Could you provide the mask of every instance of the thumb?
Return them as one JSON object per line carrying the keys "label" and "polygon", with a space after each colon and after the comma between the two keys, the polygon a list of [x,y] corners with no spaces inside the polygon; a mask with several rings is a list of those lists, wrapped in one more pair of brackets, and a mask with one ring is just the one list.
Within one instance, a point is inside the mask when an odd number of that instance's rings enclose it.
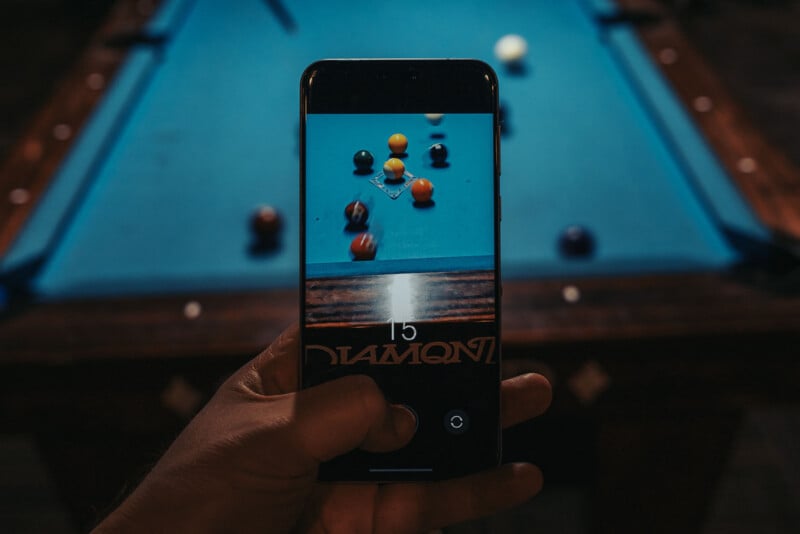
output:
{"label": "thumb", "polygon": [[357,448],[373,452],[386,452],[400,448],[410,441],[416,430],[416,418],[410,410],[399,405],[390,405],[374,381],[366,375],[352,375],[335,380],[295,393],[293,423],[289,427],[290,439],[313,460],[320,462],[328,460]]}

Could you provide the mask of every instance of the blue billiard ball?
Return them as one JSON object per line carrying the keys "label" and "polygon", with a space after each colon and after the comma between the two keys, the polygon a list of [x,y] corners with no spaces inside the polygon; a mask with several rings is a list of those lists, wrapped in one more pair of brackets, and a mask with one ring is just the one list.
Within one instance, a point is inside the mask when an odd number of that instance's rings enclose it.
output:
{"label": "blue billiard ball", "polygon": [[577,225],[571,225],[564,230],[559,237],[558,244],[560,250],[563,255],[569,257],[587,257],[593,254],[595,247],[595,240],[591,232],[583,226]]}

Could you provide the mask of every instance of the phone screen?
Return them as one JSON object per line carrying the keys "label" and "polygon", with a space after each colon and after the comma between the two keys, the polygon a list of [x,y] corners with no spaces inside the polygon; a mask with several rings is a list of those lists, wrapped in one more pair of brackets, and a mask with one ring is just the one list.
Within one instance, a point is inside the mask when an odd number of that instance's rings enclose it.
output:
{"label": "phone screen", "polygon": [[379,454],[357,451],[324,464],[320,476],[331,479],[390,480],[443,478],[497,465],[499,450],[498,220],[495,140],[496,117],[493,109],[442,113],[442,109],[397,113],[396,103],[391,112],[350,113],[315,112],[310,108],[304,117],[302,305],[302,387],[308,387],[349,374],[367,374],[374,378],[390,402],[407,405],[417,415],[418,429],[411,443],[397,452]]}

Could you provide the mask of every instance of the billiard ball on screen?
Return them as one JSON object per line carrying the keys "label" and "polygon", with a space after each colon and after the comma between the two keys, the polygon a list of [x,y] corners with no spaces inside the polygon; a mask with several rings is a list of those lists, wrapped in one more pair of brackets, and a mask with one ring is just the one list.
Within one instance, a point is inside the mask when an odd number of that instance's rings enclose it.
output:
{"label": "billiard ball on screen", "polygon": [[377,247],[377,242],[374,236],[369,233],[365,232],[356,236],[352,241],[350,245],[350,250],[355,260],[359,261],[370,260],[375,258]]}
{"label": "billiard ball on screen", "polygon": [[440,167],[445,166],[448,154],[447,148],[444,144],[440,143],[434,143],[429,149],[429,155],[434,167]]}
{"label": "billiard ball on screen", "polygon": [[348,204],[345,209],[344,214],[350,226],[355,227],[365,227],[369,215],[369,211],[365,203],[359,200],[355,200]]}
{"label": "billiard ball on screen", "polygon": [[577,258],[578,257],[588,257],[593,254],[595,247],[595,240],[591,232],[585,227],[578,225],[571,225],[564,230],[559,237],[558,243],[560,251],[564,256]]}
{"label": "billiard ball on screen", "polygon": [[403,162],[399,159],[395,158],[391,158],[386,161],[383,167],[383,172],[386,178],[390,180],[398,180],[402,179],[405,171],[405,166]]}
{"label": "billiard ball on screen", "polygon": [[522,36],[515,34],[509,34],[500,38],[496,43],[494,49],[495,56],[508,68],[512,70],[519,69],[522,65],[525,57],[528,51],[528,46],[527,42]]}
{"label": "billiard ball on screen", "polygon": [[390,150],[393,155],[400,156],[404,155],[407,149],[408,145],[408,141],[405,135],[399,133],[395,133],[389,137],[388,144]]}
{"label": "billiard ball on screen", "polygon": [[412,183],[411,189],[412,195],[415,201],[421,204],[431,203],[433,191],[433,184],[427,179],[423,178],[419,178]]}
{"label": "billiard ball on screen", "polygon": [[445,115],[441,113],[425,113],[425,117],[432,126],[438,126],[442,121]]}
{"label": "billiard ball on screen", "polygon": [[356,172],[360,174],[370,173],[374,162],[374,157],[369,151],[365,150],[358,150],[353,157],[353,162],[356,168]]}

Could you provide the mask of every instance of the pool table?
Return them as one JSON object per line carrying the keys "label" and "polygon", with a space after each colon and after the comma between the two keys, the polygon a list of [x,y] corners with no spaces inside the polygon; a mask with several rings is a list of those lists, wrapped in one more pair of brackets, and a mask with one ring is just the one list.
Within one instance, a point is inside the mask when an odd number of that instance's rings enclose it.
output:
{"label": "pool table", "polygon": [[[758,134],[654,0],[592,0],[465,2],[309,2],[193,0],[121,1],[79,62],[0,168],[0,362],[3,366],[0,418],[8,429],[34,429],[46,436],[39,443],[65,467],[61,494],[86,504],[72,488],[92,468],[112,495],[127,476],[115,451],[124,449],[143,463],[185,422],[163,407],[162,390],[187,389],[181,376],[210,393],[231,367],[259,350],[298,315],[298,80],[305,65],[324,56],[449,56],[485,59],[498,71],[504,115],[501,157],[504,372],[543,371],[555,385],[554,422],[522,443],[551,441],[551,454],[564,462],[546,469],[549,479],[564,480],[594,459],[596,531],[681,532],[702,520],[743,398],[797,402],[800,297],[797,293],[797,244],[800,237],[800,173]],[[265,250],[254,247],[248,219],[260,204],[274,205],[285,219],[278,246]],[[523,69],[508,70],[493,57],[494,42],[506,33],[522,34],[530,45]],[[585,226],[597,239],[594,256],[574,258],[559,253],[558,235],[573,223]],[[591,431],[563,435],[577,418]],[[152,448],[130,437],[150,430]],[[640,487],[643,470],[661,483]],[[108,446],[110,429],[119,430],[119,439]]]}
{"label": "pool table", "polygon": [[[3,360],[55,359],[62,350],[87,357],[99,355],[224,353],[256,349],[295,317],[298,258],[298,79],[305,65],[320,57],[474,57],[488,61],[499,73],[503,118],[501,194],[503,199],[502,258],[505,289],[504,340],[521,344],[582,338],[608,339],[725,330],[729,324],[747,322],[756,330],[788,320],[786,309],[797,302],[774,299],[752,280],[771,284],[795,264],[799,211],[776,187],[787,180],[742,147],[743,128],[724,138],[712,116],[727,110],[725,98],[707,92],[686,103],[660,70],[698,64],[672,47],[661,47],[654,60],[645,38],[649,13],[599,0],[482,3],[466,7],[450,2],[316,4],[307,6],[248,0],[233,8],[216,0],[169,0],[150,13],[123,2],[63,91],[62,101],[43,114],[5,166],[1,182],[10,202],[0,213],[0,290]],[[260,204],[274,205],[285,220],[277,248],[255,254],[248,219]],[[585,226],[597,240],[595,253],[582,259],[562,255],[557,245],[560,232],[575,224]],[[526,36],[530,49],[522,68],[508,69],[493,56],[494,41],[508,32]],[[391,20],[398,32],[390,36],[379,20]]]}

